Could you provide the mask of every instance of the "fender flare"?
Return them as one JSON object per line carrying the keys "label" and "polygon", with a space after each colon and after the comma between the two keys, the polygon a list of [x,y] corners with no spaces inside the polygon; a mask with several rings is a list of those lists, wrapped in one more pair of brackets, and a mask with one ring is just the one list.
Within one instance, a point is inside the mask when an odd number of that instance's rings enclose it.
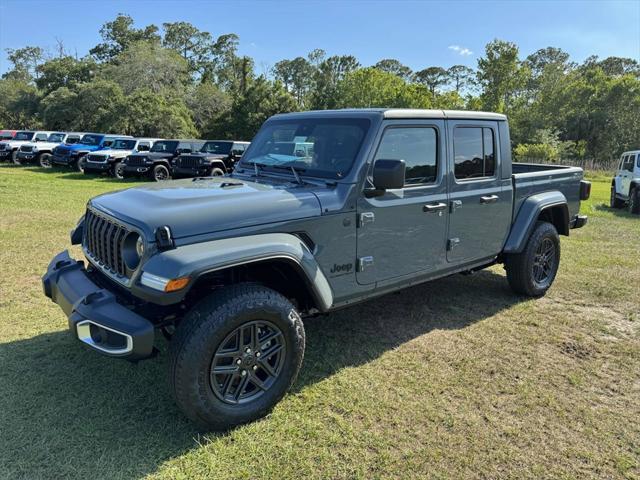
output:
{"label": "fender flare", "polygon": [[272,260],[284,260],[292,263],[303,276],[320,311],[327,311],[333,305],[333,295],[330,285],[311,252],[301,239],[294,235],[282,233],[272,233],[215,240],[182,246],[155,254],[143,265],[143,272],[166,278],[178,278],[190,276],[189,285],[181,291],[181,297],[185,296],[189,289],[205,274],[241,265]]}
{"label": "fender flare", "polygon": [[520,253],[524,248],[528,239],[531,234],[540,215],[545,210],[554,207],[563,207],[564,214],[563,223],[566,221],[568,230],[569,215],[567,199],[560,191],[548,191],[528,197],[522,204],[516,215],[511,227],[511,231],[503,249],[503,253]]}

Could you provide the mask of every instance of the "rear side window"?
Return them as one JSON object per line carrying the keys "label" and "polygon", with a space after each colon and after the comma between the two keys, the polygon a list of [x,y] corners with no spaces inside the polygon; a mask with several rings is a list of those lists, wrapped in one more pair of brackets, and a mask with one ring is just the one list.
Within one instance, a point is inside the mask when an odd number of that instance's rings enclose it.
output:
{"label": "rear side window", "polygon": [[632,172],[634,168],[634,164],[635,156],[633,155],[628,155],[625,157],[625,161],[623,165],[623,169],[625,169],[631,172]]}
{"label": "rear side window", "polygon": [[68,136],[65,142],[65,143],[70,144],[74,144],[79,142],[80,138],[79,136]]}
{"label": "rear side window", "polygon": [[103,147],[110,147],[114,142],[114,140],[104,140],[103,145]]}
{"label": "rear side window", "polygon": [[140,142],[137,147],[137,150],[140,152],[145,151],[149,151],[150,149],[150,144],[146,142]]}
{"label": "rear side window", "polygon": [[475,179],[493,177],[495,174],[496,160],[495,155],[495,137],[493,129],[486,127],[456,127],[454,130],[454,168],[455,178],[459,180]]}
{"label": "rear side window", "polygon": [[390,127],[384,132],[374,160],[383,159],[404,160],[406,165],[405,176],[405,186],[435,183],[437,176],[437,130],[431,127]]}
{"label": "rear side window", "polygon": [[47,140],[49,135],[45,133],[39,133],[35,135],[35,141],[45,141]]}

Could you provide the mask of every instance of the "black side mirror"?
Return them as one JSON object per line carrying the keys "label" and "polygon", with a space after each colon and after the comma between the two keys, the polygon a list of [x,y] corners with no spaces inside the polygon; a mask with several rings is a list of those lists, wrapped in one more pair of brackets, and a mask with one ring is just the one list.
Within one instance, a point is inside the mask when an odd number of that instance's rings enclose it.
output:
{"label": "black side mirror", "polygon": [[374,163],[373,172],[373,183],[375,188],[379,190],[396,189],[404,187],[405,179],[405,160],[387,159],[379,159]]}

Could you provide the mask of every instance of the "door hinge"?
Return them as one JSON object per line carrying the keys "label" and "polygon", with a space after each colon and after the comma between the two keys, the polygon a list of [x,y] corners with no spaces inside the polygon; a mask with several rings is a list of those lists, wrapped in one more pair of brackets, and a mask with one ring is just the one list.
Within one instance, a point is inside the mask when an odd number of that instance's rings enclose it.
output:
{"label": "door hinge", "polygon": [[447,249],[448,251],[452,251],[454,248],[460,244],[460,239],[456,237],[457,238],[452,238],[448,239],[447,245]]}
{"label": "door hinge", "polygon": [[359,219],[358,227],[362,228],[363,227],[367,224],[369,223],[373,223],[375,220],[375,214],[372,212],[364,212],[360,214]]}
{"label": "door hinge", "polygon": [[371,268],[374,264],[374,260],[373,256],[367,256],[365,257],[360,257],[358,260],[358,271],[361,272],[365,271],[367,268]]}
{"label": "door hinge", "polygon": [[451,200],[450,209],[451,213],[455,212],[457,209],[462,208],[463,202],[460,200],[453,200],[452,202]]}

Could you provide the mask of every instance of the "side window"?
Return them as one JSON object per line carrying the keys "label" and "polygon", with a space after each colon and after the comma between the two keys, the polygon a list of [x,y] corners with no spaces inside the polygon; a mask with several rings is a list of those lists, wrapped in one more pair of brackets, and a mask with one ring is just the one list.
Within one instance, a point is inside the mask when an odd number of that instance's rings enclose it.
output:
{"label": "side window", "polygon": [[137,149],[139,152],[148,151],[150,150],[150,144],[146,142],[140,142],[138,145]]}
{"label": "side window", "polygon": [[111,147],[113,143],[113,140],[104,140],[102,145],[104,148]]}
{"label": "side window", "polygon": [[65,143],[70,144],[74,144],[79,142],[80,138],[81,137],[75,136],[68,136]]}
{"label": "side window", "polygon": [[436,183],[438,169],[438,163],[437,132],[435,128],[429,127],[391,127],[386,129],[381,140],[374,160],[385,159],[404,160],[406,165],[405,176],[405,186]]}
{"label": "side window", "polygon": [[245,145],[241,144],[233,144],[232,148],[232,152],[233,154],[238,156],[242,156],[245,150]]}
{"label": "side window", "polygon": [[633,172],[634,168],[635,159],[636,155],[635,154],[631,154],[628,158],[627,169],[628,171]]}
{"label": "side window", "polygon": [[36,143],[38,141],[46,141],[48,137],[48,135],[44,133],[38,133],[39,134],[36,134],[35,139]]}
{"label": "side window", "polygon": [[636,154],[637,162],[637,167],[640,168],[640,154]]}
{"label": "side window", "polygon": [[621,159],[618,170],[623,170],[625,166],[625,162],[627,157],[628,156],[624,155],[621,158]]}
{"label": "side window", "polygon": [[454,132],[454,168],[455,178],[459,180],[493,177],[495,173],[496,162],[495,153],[495,138],[493,129],[485,127],[455,127]]}

